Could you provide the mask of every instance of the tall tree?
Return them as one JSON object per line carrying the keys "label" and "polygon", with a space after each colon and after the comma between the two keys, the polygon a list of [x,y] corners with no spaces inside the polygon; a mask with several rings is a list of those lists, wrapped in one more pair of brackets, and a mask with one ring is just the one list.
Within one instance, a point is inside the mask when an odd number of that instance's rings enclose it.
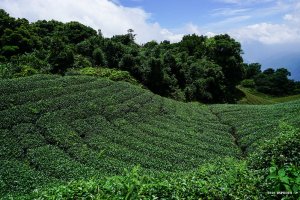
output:
{"label": "tall tree", "polygon": [[64,25],[64,33],[65,35],[68,39],[70,43],[75,44],[79,43],[80,42],[93,36],[97,36],[97,32],[93,29],[78,22],[70,22]]}
{"label": "tall tree", "polygon": [[195,34],[191,35],[188,35],[184,36],[182,40],[179,44],[180,48],[181,51],[185,51],[187,52],[189,56],[195,56],[200,59],[201,58],[203,58],[206,52],[206,46],[205,42],[207,39],[207,37],[205,36],[199,36]]}
{"label": "tall tree", "polygon": [[213,36],[215,37],[209,39],[207,43],[208,49],[208,57],[222,68],[223,73],[225,78],[225,83],[230,91],[234,91],[235,90],[235,86],[240,83],[244,76],[244,72],[243,59],[241,55],[243,53],[241,47],[240,43],[231,38],[229,35],[225,34],[226,35],[221,35]]}
{"label": "tall tree", "polygon": [[74,47],[70,45],[65,45],[65,43],[59,38],[53,38],[51,42],[51,50],[50,54],[48,58],[48,62],[52,65],[52,68],[51,72],[54,73],[58,73],[63,74],[65,73],[67,69],[72,67],[74,63]]}
{"label": "tall tree", "polygon": [[214,63],[205,59],[201,59],[194,63],[190,66],[189,77],[188,81],[189,87],[187,88],[193,88],[193,93],[186,94],[190,100],[196,100],[204,102],[221,102],[225,101],[225,93],[224,76],[221,67]]}
{"label": "tall tree", "polygon": [[257,63],[250,63],[252,64],[247,64],[243,65],[245,66],[245,79],[252,79],[256,76],[261,73],[261,64]]}

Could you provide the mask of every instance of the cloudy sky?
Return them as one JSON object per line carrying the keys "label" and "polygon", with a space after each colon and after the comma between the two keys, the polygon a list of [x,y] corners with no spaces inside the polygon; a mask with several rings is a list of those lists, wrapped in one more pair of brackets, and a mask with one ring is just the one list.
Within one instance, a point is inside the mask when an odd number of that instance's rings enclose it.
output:
{"label": "cloudy sky", "polygon": [[23,17],[33,21],[40,19],[53,19],[65,22],[72,21],[78,21],[97,29],[101,29],[103,34],[108,37],[117,34],[124,34],[128,29],[132,28],[137,35],[137,42],[142,43],[152,40],[169,40],[174,42],[179,41],[184,34],[202,34],[210,36],[216,34],[227,33],[241,42],[244,50],[244,58],[246,62],[258,62],[262,63],[264,68],[269,67],[278,67],[283,66],[288,67],[292,72],[293,78],[300,79],[300,0],[183,0],[0,0],[0,8],[4,9],[14,17]]}

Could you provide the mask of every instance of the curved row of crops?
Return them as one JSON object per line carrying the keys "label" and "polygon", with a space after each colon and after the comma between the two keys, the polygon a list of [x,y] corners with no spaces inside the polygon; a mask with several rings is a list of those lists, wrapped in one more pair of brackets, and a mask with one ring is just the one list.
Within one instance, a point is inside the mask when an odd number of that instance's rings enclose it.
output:
{"label": "curved row of crops", "polygon": [[266,140],[269,140],[273,138],[278,135],[279,129],[278,125],[282,122],[284,122],[299,128],[300,126],[300,100],[285,103],[270,105],[215,105],[211,106],[212,112],[220,118],[220,122],[234,127],[237,141],[241,148],[245,150],[247,154],[248,153],[253,152],[256,148],[258,146]]}
{"label": "curved row of crops", "polygon": [[119,174],[126,168],[137,165],[150,172],[161,171],[180,171],[193,169],[202,164],[208,159],[227,156],[237,157],[239,153],[238,147],[236,147],[229,132],[229,126],[220,123],[207,107],[196,104],[185,104],[162,98],[138,87],[122,82],[113,82],[108,80],[82,76],[76,77],[70,76],[64,77],[40,75],[37,76],[12,80],[4,80],[0,81],[1,94],[0,99],[0,153],[1,192],[14,191],[24,192],[44,184],[83,178],[97,177],[109,174]]}
{"label": "curved row of crops", "polygon": [[0,81],[0,192],[1,196],[11,193],[26,193],[31,191],[35,188],[51,184],[59,184],[66,181],[102,177],[108,175],[120,174],[124,169],[139,165],[147,173],[184,171],[194,169],[211,159],[230,157],[239,158],[242,154],[241,148],[252,148],[254,143],[259,139],[272,137],[276,134],[270,127],[278,127],[279,120],[285,120],[297,126],[299,120],[300,102],[267,106],[233,106],[227,105],[207,106],[194,103],[181,103],[155,95],[148,91],[124,82],[113,82],[109,80],[83,76],[68,76],[64,77],[47,75],[39,75],[31,77]]}

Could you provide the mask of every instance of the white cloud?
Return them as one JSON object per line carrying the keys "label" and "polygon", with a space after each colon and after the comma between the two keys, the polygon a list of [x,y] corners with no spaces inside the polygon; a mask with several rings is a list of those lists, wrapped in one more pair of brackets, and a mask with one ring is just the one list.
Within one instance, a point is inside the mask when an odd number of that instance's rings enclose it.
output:
{"label": "white cloud", "polygon": [[246,5],[257,3],[264,3],[273,2],[277,0],[217,0],[217,1],[230,4]]}
{"label": "white cloud", "polygon": [[249,11],[251,10],[247,8],[243,9],[226,8],[225,8],[219,8],[221,9],[217,9],[213,10],[212,16],[233,16],[242,14],[248,11]]}
{"label": "white cloud", "polygon": [[281,24],[277,24],[259,23],[261,24],[256,24],[248,26],[232,31],[231,34],[239,40],[243,42],[259,41],[260,42],[264,44],[278,44],[291,43],[300,42],[300,29],[298,28],[294,28],[287,26],[289,25]]}
{"label": "white cloud", "polygon": [[[204,35],[210,37],[212,37],[216,35],[216,33],[212,32],[205,28],[199,26],[191,22],[184,25],[184,26],[178,29],[172,30],[174,35],[174,40],[172,41],[180,41],[184,35],[191,34]],[[174,34],[175,33],[177,34]]]}
{"label": "white cloud", "polygon": [[[15,17],[24,17],[32,21],[43,19],[49,20],[53,19],[65,22],[72,21],[78,21],[95,29],[101,29],[103,34],[108,37],[118,34],[125,34],[129,28],[134,30],[137,35],[137,42],[142,43],[154,40],[162,41],[163,40],[169,40],[173,42],[179,41],[184,34],[191,34],[195,33],[199,35],[203,34],[210,36],[221,33],[229,32],[232,36],[244,43],[254,41],[258,41],[264,44],[272,44],[300,42],[300,0],[289,0],[285,1],[277,0],[214,0],[234,4],[239,4],[260,3],[273,1],[276,2],[275,6],[256,10],[245,8],[232,9],[230,8],[215,10],[215,14],[224,17],[220,21],[207,24],[201,28],[193,23],[187,23],[184,27],[172,30],[162,28],[158,22],[151,22],[151,14],[140,8],[131,8],[120,5],[119,0],[83,0],[79,1],[69,0],[0,0],[0,7],[4,9]],[[257,16],[261,16],[262,13],[270,13],[267,15],[282,13],[283,23],[274,23],[266,22],[251,24],[250,21]],[[234,30],[228,31],[229,27]]]}
{"label": "white cloud", "polygon": [[282,15],[283,22],[279,23],[269,23],[265,22],[253,24],[235,29],[229,32],[239,40],[243,42],[249,42],[258,41],[264,44],[293,44],[297,43],[300,44],[300,0],[294,0],[292,1],[287,1],[285,2],[279,1],[276,6],[279,11],[280,7],[283,12]]}
{"label": "white cloud", "polygon": [[283,17],[284,19],[285,20],[289,23],[297,25],[300,25],[300,13],[295,13],[293,14],[287,14]]}
{"label": "white cloud", "polygon": [[168,30],[163,28],[157,23],[148,22],[152,15],[139,8],[131,8],[122,6],[118,4],[118,0],[83,0],[79,1],[69,0],[0,0],[0,7],[4,9],[13,16],[26,18],[32,21],[43,19],[49,20],[53,19],[65,22],[74,21],[78,21],[95,29],[101,29],[103,34],[107,37],[110,37],[117,34],[125,34],[129,28],[134,30],[137,35],[137,42],[146,42],[152,40],[169,40],[174,41],[179,39],[181,35],[175,34]]}

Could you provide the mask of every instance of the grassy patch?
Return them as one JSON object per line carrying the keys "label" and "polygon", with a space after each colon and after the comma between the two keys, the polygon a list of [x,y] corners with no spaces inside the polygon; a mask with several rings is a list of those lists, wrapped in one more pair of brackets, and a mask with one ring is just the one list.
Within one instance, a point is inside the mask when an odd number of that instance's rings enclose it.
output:
{"label": "grassy patch", "polygon": [[262,93],[256,91],[256,90],[239,86],[238,88],[244,95],[244,97],[237,103],[242,104],[259,105],[272,104],[277,103],[281,103],[298,100],[300,99],[300,95],[294,95],[282,97],[276,97],[272,96]]}

